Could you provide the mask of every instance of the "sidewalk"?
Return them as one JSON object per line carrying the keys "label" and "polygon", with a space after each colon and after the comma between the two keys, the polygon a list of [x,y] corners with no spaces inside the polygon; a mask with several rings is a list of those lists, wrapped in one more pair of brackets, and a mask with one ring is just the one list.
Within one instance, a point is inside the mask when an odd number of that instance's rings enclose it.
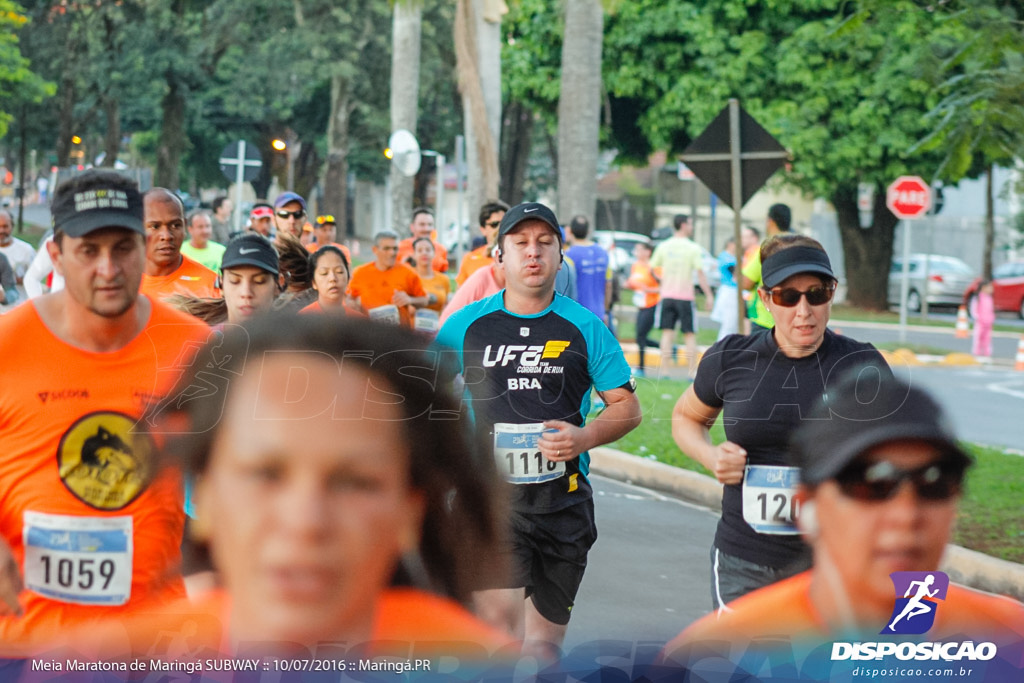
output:
{"label": "sidewalk", "polygon": [[[607,447],[591,449],[591,470],[600,475],[667,493],[716,511],[721,509],[722,485],[711,477],[633,455]],[[1024,600],[1024,565],[1006,561],[951,544],[947,548],[940,570],[944,571],[956,582],[993,593],[1012,596],[1019,600]]]}

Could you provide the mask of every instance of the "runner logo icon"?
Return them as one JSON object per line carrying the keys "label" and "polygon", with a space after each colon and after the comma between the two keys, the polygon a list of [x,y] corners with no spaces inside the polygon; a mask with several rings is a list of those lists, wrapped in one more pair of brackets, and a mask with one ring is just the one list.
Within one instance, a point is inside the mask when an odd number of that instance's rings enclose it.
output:
{"label": "runner logo icon", "polygon": [[882,629],[881,634],[923,634],[932,627],[939,604],[935,600],[945,600],[949,584],[948,575],[939,571],[924,572],[904,571],[890,574],[894,586],[896,598],[894,608],[888,624]]}

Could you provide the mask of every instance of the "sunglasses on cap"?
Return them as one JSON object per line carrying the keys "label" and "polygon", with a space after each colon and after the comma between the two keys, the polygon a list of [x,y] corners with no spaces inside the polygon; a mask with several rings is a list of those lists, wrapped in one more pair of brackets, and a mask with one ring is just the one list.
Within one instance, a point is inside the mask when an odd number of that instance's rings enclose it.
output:
{"label": "sunglasses on cap", "polygon": [[305,211],[300,209],[300,210],[293,211],[279,210],[276,212],[278,217],[282,219],[294,218],[295,220],[302,219],[305,215]]}
{"label": "sunglasses on cap", "polygon": [[326,223],[330,223],[334,224],[336,222],[333,215],[321,215],[316,218],[317,224],[322,225]]}
{"label": "sunglasses on cap", "polygon": [[913,469],[901,469],[884,460],[879,462],[870,462],[853,463],[836,475],[835,480],[843,494],[854,499],[864,501],[883,501],[892,498],[897,492],[905,480],[911,482],[919,499],[931,501],[939,501],[946,500],[960,493],[964,472],[962,464],[948,460],[932,462]]}
{"label": "sunglasses on cap", "polygon": [[806,297],[808,304],[812,306],[819,306],[830,302],[835,292],[835,286],[819,286],[811,287],[804,291],[793,288],[781,288],[765,289],[771,298],[773,304],[784,307],[793,307],[799,304],[801,298]]}

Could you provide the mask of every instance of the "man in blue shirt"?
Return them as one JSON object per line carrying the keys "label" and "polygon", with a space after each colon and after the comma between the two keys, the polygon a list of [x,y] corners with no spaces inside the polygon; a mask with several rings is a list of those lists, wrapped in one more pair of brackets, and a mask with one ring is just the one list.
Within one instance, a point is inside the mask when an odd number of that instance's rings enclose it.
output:
{"label": "man in blue shirt", "polygon": [[[496,577],[486,589],[475,594],[479,614],[524,639],[524,652],[549,660],[559,653],[590,548],[596,538],[592,489],[588,479],[590,449],[622,437],[641,422],[641,410],[621,347],[602,322],[573,300],[555,293],[555,280],[561,261],[561,233],[553,211],[539,203],[527,203],[511,208],[500,224],[495,259],[506,273],[506,289],[454,312],[439,332],[437,343],[454,350],[478,429],[489,437],[497,470],[508,482],[510,513],[509,557],[510,577]],[[591,389],[596,389],[607,406],[601,414],[588,422]]]}
{"label": "man in blue shirt", "polygon": [[609,275],[609,256],[605,249],[588,238],[589,232],[589,222],[585,216],[579,215],[572,219],[570,226],[572,237],[572,245],[565,254],[575,263],[577,275],[577,301],[601,319],[605,320],[606,304],[611,295],[611,281]]}

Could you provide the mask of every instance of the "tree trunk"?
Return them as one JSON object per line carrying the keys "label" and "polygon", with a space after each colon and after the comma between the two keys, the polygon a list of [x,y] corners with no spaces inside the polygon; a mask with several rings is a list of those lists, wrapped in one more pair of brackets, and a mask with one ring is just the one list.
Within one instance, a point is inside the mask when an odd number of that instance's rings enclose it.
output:
{"label": "tree trunk", "polygon": [[992,260],[992,254],[994,247],[995,228],[994,221],[994,164],[990,164],[986,170],[986,209],[984,229],[984,241],[983,260],[982,279],[991,280],[993,267]]}
{"label": "tree trunk", "polygon": [[[415,135],[418,115],[418,86],[419,80],[422,8],[417,0],[397,0],[394,5],[393,24],[390,107],[391,111],[391,130],[406,129]],[[390,169],[392,212],[392,228],[401,236],[407,235],[411,219],[414,178],[402,175],[393,164]]]}
{"label": "tree trunk", "polygon": [[161,102],[162,118],[157,154],[157,165],[153,185],[175,190],[180,186],[179,168],[180,161],[186,138],[185,127],[185,98],[181,86],[172,74],[167,74],[167,83],[168,89]]}
{"label": "tree trunk", "polygon": [[112,97],[103,99],[103,106],[106,122],[106,129],[104,137],[104,158],[102,166],[113,168],[117,160],[120,148],[121,134],[119,103],[118,99]]}
{"label": "tree trunk", "polygon": [[513,102],[504,110],[502,141],[500,198],[512,205],[523,202],[525,178],[532,146],[532,139],[534,120],[532,111],[520,102]]}
{"label": "tree trunk", "polygon": [[501,124],[500,21],[485,20],[484,0],[459,0],[454,26],[459,87],[462,94],[465,125],[467,178],[466,203],[471,216],[486,200],[498,197],[499,187],[498,154]]}
{"label": "tree trunk", "polygon": [[603,10],[600,0],[567,0],[562,55],[561,87],[558,114],[558,157],[572,162],[558,166],[558,214],[565,223],[578,214],[586,215],[592,224],[595,216],[601,97],[601,62],[603,31]]}
{"label": "tree trunk", "polygon": [[885,204],[886,196],[885,186],[877,186],[875,194],[872,224],[867,230],[860,227],[857,203],[857,190],[855,186],[840,186],[830,197],[836,210],[843,247],[847,290],[847,303],[857,307],[873,310],[887,310],[888,278],[893,251],[893,238],[898,220]]}
{"label": "tree trunk", "polygon": [[335,216],[338,225],[344,233],[347,225],[347,183],[348,169],[347,156],[349,148],[349,120],[351,112],[351,93],[349,80],[339,75],[334,75],[331,80],[331,114],[328,125],[327,140],[328,147],[321,212]]}
{"label": "tree trunk", "polygon": [[58,117],[58,133],[55,145],[58,167],[66,167],[70,165],[70,159],[73,146],[71,139],[76,133],[74,129],[74,107],[76,99],[76,92],[74,76],[65,72],[65,76],[61,78],[60,93],[60,103]]}

